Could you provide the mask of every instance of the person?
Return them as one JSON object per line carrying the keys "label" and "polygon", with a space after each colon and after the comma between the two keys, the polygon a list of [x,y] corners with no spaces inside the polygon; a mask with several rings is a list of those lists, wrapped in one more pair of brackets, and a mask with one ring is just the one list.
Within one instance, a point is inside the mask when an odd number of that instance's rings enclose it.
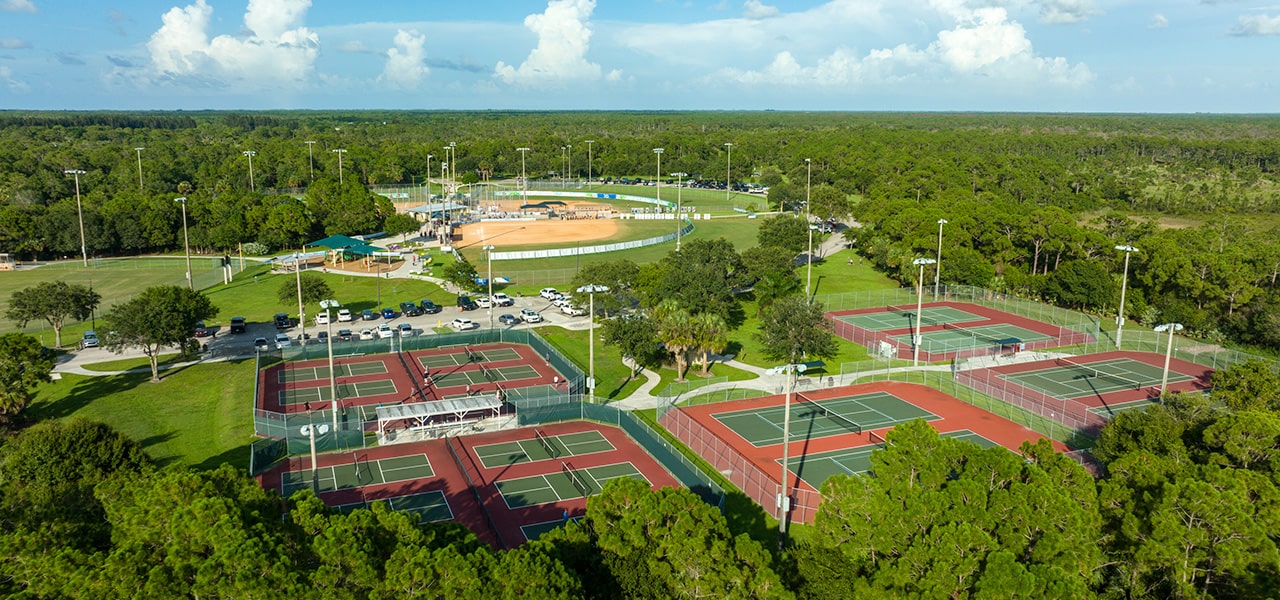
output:
{"label": "person", "polygon": [[472,393],[471,385],[469,383],[466,387],[466,393],[469,397]]}
{"label": "person", "polygon": [[851,256],[848,261],[848,263],[851,267],[853,264],[853,259]]}

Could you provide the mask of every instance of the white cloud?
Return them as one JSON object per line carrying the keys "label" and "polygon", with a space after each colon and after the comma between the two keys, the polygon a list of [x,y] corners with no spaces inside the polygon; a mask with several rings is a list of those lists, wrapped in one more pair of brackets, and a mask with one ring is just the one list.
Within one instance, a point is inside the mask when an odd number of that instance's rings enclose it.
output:
{"label": "white cloud", "polygon": [[777,7],[765,5],[758,0],[747,0],[744,4],[744,9],[743,16],[748,19],[755,20],[764,19],[776,16],[779,11]]}
{"label": "white cloud", "polygon": [[31,0],[0,0],[0,12],[18,12],[33,13],[37,12],[37,8]]}
{"label": "white cloud", "polygon": [[0,84],[11,91],[18,92],[26,91],[30,88],[27,83],[13,78],[12,70],[6,66],[0,66]]}
{"label": "white cloud", "polygon": [[1039,0],[1040,12],[1040,22],[1050,24],[1069,24],[1083,22],[1093,15],[1100,14],[1101,11],[1094,6],[1093,0]]}
{"label": "white cloud", "polygon": [[1250,15],[1239,17],[1239,22],[1236,28],[1232,30],[1232,35],[1245,36],[1261,36],[1280,35],[1280,16],[1273,17],[1265,15]]}
{"label": "white cloud", "polygon": [[3,39],[0,39],[0,49],[23,49],[30,48],[31,44],[25,40],[13,38],[7,38]]}
{"label": "white cloud", "polygon": [[1168,27],[1168,19],[1161,14],[1157,13],[1152,18],[1147,28],[1154,29],[1162,29]]}
{"label": "white cloud", "polygon": [[549,0],[545,13],[528,15],[524,21],[526,27],[537,35],[538,43],[519,67],[514,67],[499,60],[493,75],[506,83],[532,86],[553,85],[575,80],[598,80],[601,76],[601,67],[597,64],[589,62],[586,58],[592,31],[588,20],[596,5],[595,0]]}
{"label": "white cloud", "polygon": [[383,71],[377,81],[386,83],[392,89],[414,90],[429,71],[425,63],[425,53],[424,46],[426,38],[415,30],[399,30],[394,37],[395,47],[387,50],[387,61]]}
{"label": "white cloud", "polygon": [[311,74],[319,49],[319,37],[302,25],[311,0],[249,0],[243,23],[249,33],[241,36],[220,35],[210,39],[208,31],[213,10],[204,0],[198,1],[183,8],[174,7],[163,15],[161,27],[151,37],[147,44],[156,73],[165,78],[187,78],[245,85],[254,88],[306,82]]}

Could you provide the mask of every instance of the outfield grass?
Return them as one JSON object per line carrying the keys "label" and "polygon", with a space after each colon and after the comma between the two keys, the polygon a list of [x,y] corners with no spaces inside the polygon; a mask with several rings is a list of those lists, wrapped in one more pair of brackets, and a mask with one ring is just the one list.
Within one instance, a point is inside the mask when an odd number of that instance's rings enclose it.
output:
{"label": "outfield grass", "polygon": [[[767,199],[763,196],[732,192],[726,201],[726,192],[722,190],[713,190],[686,188],[679,190],[681,205],[694,207],[697,212],[719,214],[734,213],[736,208],[746,209],[748,205],[754,204],[759,211],[766,210]],[[589,189],[578,189],[572,190],[594,193],[610,193],[652,198],[658,198],[658,186],[608,185],[593,186]],[[677,190],[674,185],[668,186],[665,182],[661,188],[661,200],[675,202],[677,198]],[[530,196],[535,193],[531,189]]]}
{"label": "outfield grass", "polygon": [[35,400],[25,414],[35,420],[61,419],[78,416],[105,423],[140,443],[152,457],[163,464],[172,463],[212,469],[225,462],[247,471],[249,459],[249,445],[253,440],[252,416],[254,360],[248,360],[199,364],[164,371],[161,383],[150,383],[150,372],[103,376],[64,375],[58,380],[38,387]]}

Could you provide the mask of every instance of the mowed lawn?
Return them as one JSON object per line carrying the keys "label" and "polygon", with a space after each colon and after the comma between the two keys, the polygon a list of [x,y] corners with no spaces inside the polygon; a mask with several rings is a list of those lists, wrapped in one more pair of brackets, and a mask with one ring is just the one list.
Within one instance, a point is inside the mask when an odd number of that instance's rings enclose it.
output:
{"label": "mowed lawn", "polygon": [[[210,469],[226,462],[247,470],[249,462],[249,445],[253,441],[252,412],[254,381],[254,360],[199,364],[162,371],[163,380],[152,384],[149,371],[116,375],[92,376],[65,374],[59,380],[40,386],[27,416],[35,421],[79,416],[105,423],[140,443],[153,458],[165,464],[174,463]],[[133,364],[145,365],[145,358]]]}

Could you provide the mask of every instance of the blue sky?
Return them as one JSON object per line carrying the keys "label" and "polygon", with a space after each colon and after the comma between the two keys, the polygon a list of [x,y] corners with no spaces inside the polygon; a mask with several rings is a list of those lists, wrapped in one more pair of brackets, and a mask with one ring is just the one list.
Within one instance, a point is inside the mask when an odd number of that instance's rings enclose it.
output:
{"label": "blue sky", "polygon": [[1280,0],[624,0],[474,1],[215,0],[0,0],[0,109],[612,109],[1169,112],[1277,112],[1280,81]]}

